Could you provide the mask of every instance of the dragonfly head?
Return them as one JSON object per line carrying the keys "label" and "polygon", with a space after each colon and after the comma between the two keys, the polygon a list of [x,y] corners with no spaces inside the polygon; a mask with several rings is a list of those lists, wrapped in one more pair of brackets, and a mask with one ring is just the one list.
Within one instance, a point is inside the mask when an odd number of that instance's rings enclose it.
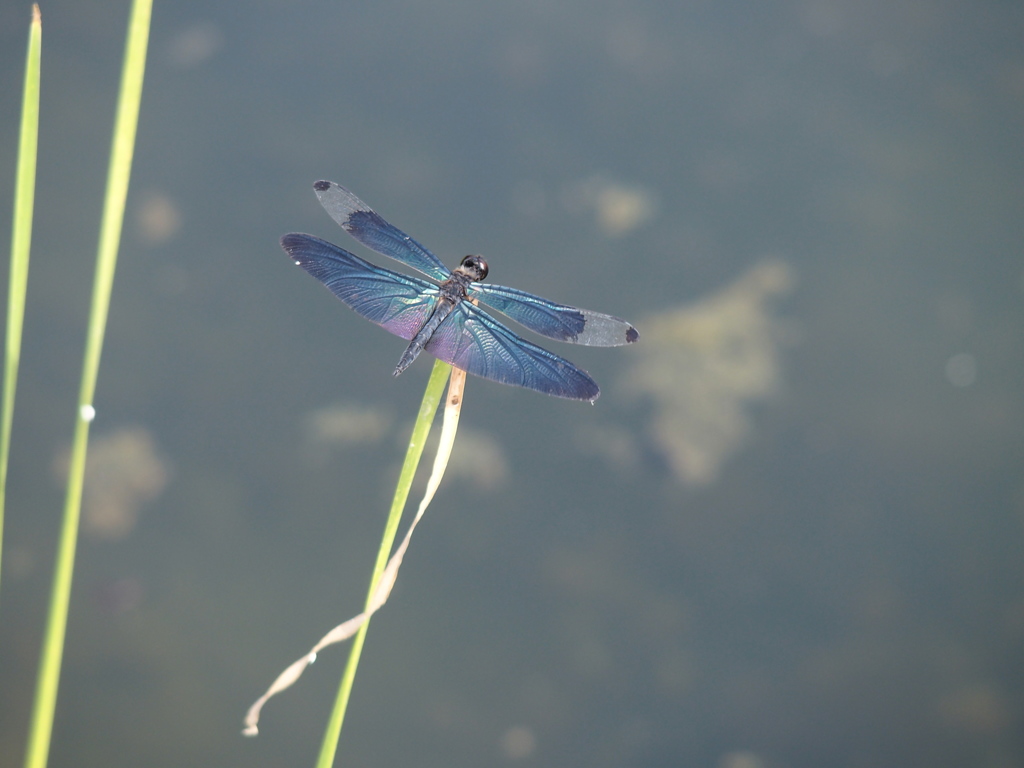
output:
{"label": "dragonfly head", "polygon": [[487,277],[488,271],[488,267],[486,262],[480,255],[467,255],[462,261],[456,271],[468,277],[475,282],[482,281]]}

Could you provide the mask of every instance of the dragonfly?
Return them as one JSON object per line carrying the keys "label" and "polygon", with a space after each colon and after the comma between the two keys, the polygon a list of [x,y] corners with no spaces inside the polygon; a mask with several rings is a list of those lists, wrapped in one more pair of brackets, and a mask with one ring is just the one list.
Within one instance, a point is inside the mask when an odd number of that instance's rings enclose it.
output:
{"label": "dragonfly", "polygon": [[289,233],[280,242],[292,261],[326,286],[337,297],[362,316],[409,343],[393,372],[399,376],[423,351],[475,376],[564,398],[594,402],[601,391],[590,375],[570,362],[517,335],[479,305],[498,311],[536,334],[556,340],[590,346],[620,346],[638,341],[638,332],[629,322],[613,316],[557,303],[514,288],[481,282],[488,276],[488,263],[480,255],[468,255],[451,271],[431,251],[381,217],[353,193],[332,181],[316,181],[313,188],[322,206],[333,220],[364,246],[415,269],[435,282],[392,271],[364,260],[338,246],[308,234]]}

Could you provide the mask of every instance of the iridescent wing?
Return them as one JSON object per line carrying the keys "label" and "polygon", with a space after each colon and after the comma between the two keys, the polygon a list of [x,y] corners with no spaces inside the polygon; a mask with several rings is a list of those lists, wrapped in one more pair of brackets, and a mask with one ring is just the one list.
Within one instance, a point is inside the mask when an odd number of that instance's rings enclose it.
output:
{"label": "iridescent wing", "polygon": [[359,314],[407,341],[412,338],[430,315],[439,296],[438,287],[421,279],[403,275],[374,265],[328,242],[306,234],[291,233],[281,239],[282,246],[296,264],[325,285],[334,294]]}
{"label": "iridescent wing", "polygon": [[432,355],[472,374],[501,383],[523,387],[554,396],[593,402],[599,396],[599,387],[589,375],[568,361],[520,337],[468,301],[462,301],[440,325],[423,348]]}
{"label": "iridescent wing", "polygon": [[314,185],[314,190],[322,206],[337,223],[357,240],[374,251],[404,263],[442,283],[452,274],[438,258],[422,245],[386,221],[350,191],[331,181],[316,181]]}
{"label": "iridescent wing", "polygon": [[[569,362],[521,338],[468,301],[462,301],[444,321],[423,348],[433,356],[475,375],[502,383],[519,386],[556,396],[594,402],[600,389],[590,376]],[[357,313],[404,339],[411,339],[430,315],[439,297],[438,287],[426,281],[378,267],[328,242],[306,234],[292,233],[282,237],[281,245],[296,264],[322,283]]]}
{"label": "iridescent wing", "polygon": [[557,303],[514,288],[499,285],[475,283],[469,287],[469,295],[483,302],[536,333],[556,340],[590,346],[618,346],[638,341],[638,332],[631,324],[617,317]]}
{"label": "iridescent wing", "polygon": [[[612,316],[557,303],[520,290],[503,286],[477,283],[470,287],[470,294],[534,332],[552,339],[591,346],[617,346],[637,341],[637,330],[628,322]],[[316,181],[313,187],[323,207],[335,221],[360,242],[377,252],[402,262],[442,282],[450,276],[450,272],[436,256],[412,238],[389,223],[346,188],[329,181]]]}

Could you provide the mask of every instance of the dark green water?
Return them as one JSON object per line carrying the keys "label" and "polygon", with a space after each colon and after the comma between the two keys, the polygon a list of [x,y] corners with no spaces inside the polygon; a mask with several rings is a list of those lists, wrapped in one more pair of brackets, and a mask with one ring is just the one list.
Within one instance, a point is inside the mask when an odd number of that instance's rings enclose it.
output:
{"label": "dark green water", "polygon": [[[1014,766],[1024,764],[1024,308],[1024,48],[1024,8],[1001,2],[582,3],[162,3],[157,1],[127,219],[96,403],[90,504],[83,525],[50,766],[312,765],[346,651],[328,649],[295,687],[267,705],[257,740],[240,737],[242,714],[283,667],[360,607],[398,465],[430,362],[390,377],[404,343],[358,318],[287,261],[276,240],[287,231],[307,231],[368,256],[321,211],[310,185],[322,177],[343,183],[453,266],[467,252],[487,256],[492,280],[634,320],[642,341],[626,350],[551,348],[590,370],[604,391],[595,408],[470,380],[454,466],[413,542],[392,600],[373,622],[339,752],[338,765],[759,766]],[[42,127],[35,234],[0,589],[0,765],[20,766],[62,498],[59,459],[70,437],[127,3],[44,4]],[[7,242],[28,4],[0,5],[0,242]]]}

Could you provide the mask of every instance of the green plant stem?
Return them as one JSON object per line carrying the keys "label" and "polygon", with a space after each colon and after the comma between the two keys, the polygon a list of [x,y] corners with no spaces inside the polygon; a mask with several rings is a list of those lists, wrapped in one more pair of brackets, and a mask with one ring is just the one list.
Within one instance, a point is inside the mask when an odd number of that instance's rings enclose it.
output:
{"label": "green plant stem", "polygon": [[149,32],[152,0],[134,0],[131,10],[99,241],[95,275],[70,465],[67,491],[46,631],[44,637],[25,763],[26,768],[44,768],[47,762],[62,658],[76,546],[89,428],[93,415],[92,406],[104,336],[123,220],[141,98]]}
{"label": "green plant stem", "polygon": [[[451,366],[438,360],[435,364],[424,394],[395,491],[389,515],[385,527],[367,595],[366,605],[368,609],[391,552],[408,495],[433,421],[442,398],[445,383],[451,371]],[[368,617],[354,638],[348,659],[324,736],[317,764],[317,768],[331,768],[334,760],[346,710],[370,619]]]}
{"label": "green plant stem", "polygon": [[8,309],[5,351],[2,420],[0,427],[0,565],[2,565],[3,533],[11,432],[17,380],[19,366],[32,231],[38,136],[41,46],[41,19],[38,5],[34,5],[28,41],[16,176],[11,248]]}

